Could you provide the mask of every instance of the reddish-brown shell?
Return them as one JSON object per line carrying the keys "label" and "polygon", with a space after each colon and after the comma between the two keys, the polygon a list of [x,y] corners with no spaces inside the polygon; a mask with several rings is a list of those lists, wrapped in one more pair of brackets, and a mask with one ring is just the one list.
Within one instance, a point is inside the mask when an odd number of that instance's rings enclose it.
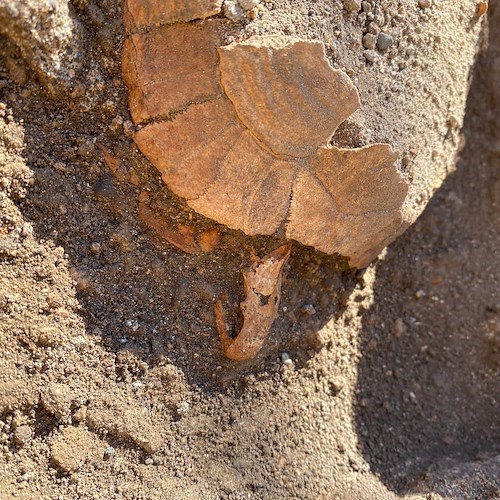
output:
{"label": "reddish-brown shell", "polygon": [[[286,236],[330,254],[339,253],[350,258],[350,265],[364,267],[405,228],[400,211],[408,188],[395,165],[397,157],[388,144],[376,144],[354,149],[339,149],[328,144],[338,126],[360,106],[356,88],[345,73],[332,67],[326,58],[323,43],[282,36],[254,36],[245,41],[223,46],[219,33],[224,20],[208,19],[202,22],[177,22],[209,17],[220,8],[220,1],[179,2],[172,0],[164,2],[160,13],[145,8],[159,2],[152,0],[129,0],[126,15],[128,29],[133,32],[124,43],[123,74],[129,89],[129,103],[132,116],[139,129],[134,138],[137,145],[161,173],[164,181],[173,192],[184,198],[194,210],[234,229],[239,229],[250,235],[272,234],[283,225]],[[146,32],[139,31],[145,26],[154,28]]]}

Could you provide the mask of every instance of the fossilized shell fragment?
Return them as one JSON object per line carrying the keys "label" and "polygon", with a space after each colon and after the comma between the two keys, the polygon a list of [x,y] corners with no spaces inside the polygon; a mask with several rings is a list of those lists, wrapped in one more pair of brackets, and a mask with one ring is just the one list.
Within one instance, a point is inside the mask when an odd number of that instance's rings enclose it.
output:
{"label": "fossilized shell fragment", "polygon": [[320,147],[310,164],[311,169],[300,172],[293,185],[293,194],[286,231],[287,237],[297,240],[314,247],[328,254],[337,253],[350,256],[350,263],[356,267],[363,267],[373,260],[403,226],[400,214],[400,208],[407,194],[407,186],[393,166],[397,156],[387,144],[376,144],[354,149],[341,149],[334,147]]}
{"label": "fossilized shell fragment", "polygon": [[201,23],[178,23],[158,28],[149,33],[131,34],[124,45],[123,74],[128,87],[131,113],[136,124],[143,124],[134,139],[140,149],[162,173],[162,178],[172,191],[185,199],[194,210],[234,229],[239,229],[248,234],[272,234],[281,226],[285,227],[287,236],[327,253],[339,253],[350,258],[350,265],[364,267],[405,228],[400,211],[408,189],[395,165],[397,157],[388,145],[378,144],[357,149],[339,149],[328,145],[337,127],[357,109],[359,102],[357,90],[344,72],[333,69],[326,58],[323,43],[282,36],[260,36],[222,47],[218,32],[224,20],[207,20]]}
{"label": "fossilized shell fragment", "polygon": [[225,356],[236,361],[242,361],[250,359],[261,349],[268,332],[277,316],[281,294],[281,287],[283,268],[290,255],[291,245],[287,244],[280,247],[261,259],[257,259],[249,269],[243,272],[245,295],[245,300],[241,305],[244,320],[242,328],[236,337],[232,338],[229,334],[226,322],[222,301],[218,300],[215,306],[215,313],[217,326],[222,347]]}
{"label": "fossilized shell fragment", "polygon": [[124,11],[124,21],[127,31],[153,27],[180,21],[186,22],[198,19],[204,19],[220,12],[223,0],[127,0]]}
{"label": "fossilized shell fragment", "polygon": [[215,31],[195,24],[181,24],[164,26],[151,33],[130,35],[125,41],[122,62],[122,69],[129,91],[129,104],[132,117],[136,124],[148,119],[164,117],[180,112],[194,102],[202,102],[212,99],[222,93],[218,78],[218,58],[216,49],[220,44],[220,40]]}
{"label": "fossilized shell fragment", "polygon": [[239,118],[254,134],[276,154],[297,157],[310,156],[318,146],[328,143],[338,126],[350,116],[359,106],[358,92],[345,72],[332,69],[325,56],[323,43],[316,41],[309,41],[280,36],[251,37],[248,41],[219,48],[221,79],[225,92],[232,102]]}

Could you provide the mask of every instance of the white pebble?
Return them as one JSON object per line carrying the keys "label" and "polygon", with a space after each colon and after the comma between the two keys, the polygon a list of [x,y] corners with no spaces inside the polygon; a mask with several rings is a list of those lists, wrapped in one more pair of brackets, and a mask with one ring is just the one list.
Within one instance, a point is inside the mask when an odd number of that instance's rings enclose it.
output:
{"label": "white pebble", "polygon": [[116,451],[112,446],[108,446],[105,451],[105,454],[109,456],[111,456],[115,455]]}
{"label": "white pebble", "polygon": [[378,55],[376,51],[374,50],[365,50],[364,52],[364,56],[366,60],[372,63],[373,63],[378,59]]}
{"label": "white pebble", "polygon": [[224,15],[229,19],[233,21],[242,21],[245,17],[245,13],[240,5],[233,1],[226,1],[223,7]]}
{"label": "white pebble", "polygon": [[190,405],[187,401],[183,400],[178,404],[177,408],[177,412],[179,415],[183,415],[188,413],[190,409]]}

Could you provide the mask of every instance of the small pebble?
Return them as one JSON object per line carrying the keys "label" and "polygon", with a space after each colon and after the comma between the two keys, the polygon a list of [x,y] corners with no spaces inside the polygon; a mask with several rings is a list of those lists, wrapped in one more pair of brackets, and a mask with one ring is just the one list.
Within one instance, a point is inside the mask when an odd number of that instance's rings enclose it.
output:
{"label": "small pebble", "polygon": [[426,9],[431,7],[431,0],[419,0],[418,2],[418,6],[422,9]]}
{"label": "small pebble", "polygon": [[78,155],[83,157],[91,155],[94,151],[94,147],[93,143],[89,140],[84,142],[78,147],[77,152]]}
{"label": "small pebble", "polygon": [[372,7],[370,3],[371,2],[366,1],[362,1],[361,4],[364,13],[365,11],[367,14],[372,12]]}
{"label": "small pebble", "polygon": [[133,137],[135,133],[135,129],[134,125],[131,120],[126,120],[123,124],[123,128],[124,134],[126,137],[131,138]]}
{"label": "small pebble", "polygon": [[313,305],[311,304],[306,304],[302,306],[300,311],[304,314],[310,316],[312,316],[317,313]]}
{"label": "small pebble", "polygon": [[379,13],[378,14],[374,16],[374,24],[378,25],[379,26],[384,26],[385,24],[385,18],[383,14]]}
{"label": "small pebble", "polygon": [[190,409],[190,405],[187,401],[183,400],[178,404],[177,409],[177,413],[180,415],[184,415],[188,413]]}
{"label": "small pebble", "polygon": [[42,347],[52,346],[56,344],[58,340],[59,336],[59,331],[54,327],[47,326],[41,328],[38,336],[38,342]]}
{"label": "small pebble", "polygon": [[374,50],[365,50],[364,52],[364,56],[367,61],[373,63],[378,59],[378,55],[376,51]]}
{"label": "small pebble", "polygon": [[112,121],[110,125],[109,124],[109,129],[115,133],[119,131],[119,130],[123,125],[123,119],[121,116],[117,115]]}
{"label": "small pebble", "polygon": [[86,420],[87,414],[87,406],[83,406],[74,412],[72,419],[77,422],[83,422]]}
{"label": "small pebble", "polygon": [[380,31],[380,29],[379,25],[375,22],[370,22],[367,28],[367,32],[374,35],[378,35]]}
{"label": "small pebble", "polygon": [[31,427],[27,425],[22,425],[18,427],[17,427],[14,432],[14,439],[15,443],[19,446],[23,446],[27,444],[31,439],[33,434]]}
{"label": "small pebble", "polygon": [[91,253],[95,255],[99,255],[101,252],[101,244],[97,242],[93,242],[92,244],[91,242],[90,249]]}
{"label": "small pebble", "polygon": [[137,319],[132,319],[134,320],[126,320],[125,322],[126,326],[132,330],[134,332],[136,332],[139,328],[139,323]]}
{"label": "small pebble", "polygon": [[377,46],[379,50],[384,51],[388,50],[392,45],[393,43],[393,37],[390,35],[386,33],[381,32],[378,36],[377,42]]}
{"label": "small pebble", "polygon": [[116,196],[117,194],[116,188],[114,182],[112,175],[108,173],[104,173],[97,181],[94,187],[94,191],[96,195],[112,198]]}
{"label": "small pebble", "polygon": [[330,395],[334,396],[338,395],[341,391],[343,386],[342,382],[340,380],[332,379],[328,381],[327,386],[327,390]]}
{"label": "small pebble", "polygon": [[26,238],[32,235],[33,233],[33,227],[29,222],[25,222],[27,223],[24,223],[21,231],[21,236],[24,238]]}
{"label": "small pebble", "polygon": [[293,364],[293,362],[291,358],[288,353],[284,352],[281,355],[281,359],[283,364],[289,366]]}
{"label": "small pebble", "polygon": [[406,326],[401,318],[397,318],[394,324],[394,333],[396,338],[401,338],[403,334],[404,334],[406,330]]}
{"label": "small pebble", "polygon": [[344,8],[349,12],[358,12],[361,8],[361,0],[344,0]]}
{"label": "small pebble", "polygon": [[449,435],[446,435],[442,437],[443,444],[444,443],[450,445],[454,443],[455,439],[454,437]]}
{"label": "small pebble", "polygon": [[114,447],[110,446],[108,446],[105,450],[105,455],[110,456],[111,456],[115,455],[116,451]]}
{"label": "small pebble", "polygon": [[241,6],[234,1],[226,1],[223,8],[224,14],[227,18],[235,22],[243,20],[245,17],[245,13]]}
{"label": "small pebble", "polygon": [[377,43],[377,39],[376,35],[369,33],[368,33],[364,35],[363,40],[363,46],[367,49],[375,49]]}

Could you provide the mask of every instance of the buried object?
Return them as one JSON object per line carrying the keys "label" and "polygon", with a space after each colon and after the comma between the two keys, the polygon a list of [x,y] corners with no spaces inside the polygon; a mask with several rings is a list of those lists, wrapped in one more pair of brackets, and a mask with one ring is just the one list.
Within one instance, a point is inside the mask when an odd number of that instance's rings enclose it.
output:
{"label": "buried object", "polygon": [[280,300],[283,269],[290,255],[291,245],[286,243],[261,259],[254,257],[252,266],[243,272],[245,295],[245,300],[241,305],[243,316],[243,325],[236,338],[231,338],[226,321],[222,297],[215,302],[215,317],[222,348],[225,356],[236,361],[244,361],[252,358],[261,349],[271,325],[278,315],[278,311]]}
{"label": "buried object", "polygon": [[282,36],[254,36],[246,41],[223,46],[219,32],[224,21],[211,19],[194,23],[174,22],[144,33],[130,33],[125,42],[123,57],[123,75],[129,89],[129,104],[133,120],[140,128],[133,138],[139,148],[160,172],[167,186],[197,212],[249,235],[271,235],[283,226],[287,238],[295,240],[329,254],[338,253],[348,258],[351,266],[361,268],[369,264],[381,250],[407,227],[400,212],[409,188],[394,165],[397,157],[388,144],[374,144],[359,148],[345,149],[328,145],[337,127],[359,107],[359,97],[355,86],[343,71],[333,69],[326,58],[323,43]]}
{"label": "buried object", "polygon": [[[129,107],[134,122],[139,128],[133,139],[141,151],[161,173],[164,183],[197,212],[249,235],[272,235],[281,229],[288,240],[295,240],[328,254],[338,253],[348,258],[352,267],[364,268],[409,225],[402,217],[402,207],[409,187],[395,165],[397,155],[388,144],[375,144],[349,149],[332,146],[330,142],[336,130],[360,105],[357,89],[346,74],[329,65],[322,42],[283,36],[252,36],[248,40],[223,46],[221,33],[226,21],[210,18],[221,2],[196,1],[188,8],[173,0],[164,8],[156,10],[150,5],[154,0],[128,0],[125,10],[125,24],[128,31],[122,59],[123,76],[129,90]],[[214,310],[224,353],[234,360],[250,359],[259,349],[277,313],[283,267],[288,258],[290,246],[285,244],[244,271],[246,299],[243,305],[244,327],[236,339],[230,338],[225,325],[222,302],[218,301]],[[258,292],[252,281],[263,282],[272,282],[267,292]],[[272,301],[259,303],[262,294]]]}

